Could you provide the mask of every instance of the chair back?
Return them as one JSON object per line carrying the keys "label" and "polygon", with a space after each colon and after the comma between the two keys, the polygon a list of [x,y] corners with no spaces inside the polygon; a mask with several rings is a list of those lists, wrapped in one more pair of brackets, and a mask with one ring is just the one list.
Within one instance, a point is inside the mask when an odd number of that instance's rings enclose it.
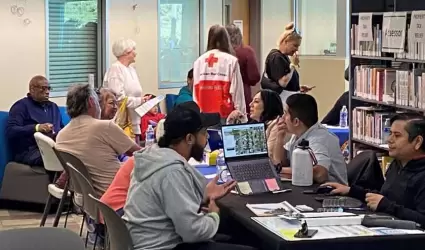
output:
{"label": "chair back", "polygon": [[[69,163],[87,178],[90,182],[91,184],[91,178],[89,173],[86,167],[80,159],[73,155],[69,153],[55,149],[55,152],[62,164],[63,168],[68,174],[70,176],[68,167],[66,163]],[[71,176],[68,181],[69,181],[69,190],[80,194],[82,193],[81,189],[78,184],[78,183],[72,181]]]}
{"label": "chair back", "polygon": [[54,151],[55,143],[51,138],[39,132],[37,132],[33,135],[35,139],[43,160],[45,170],[56,172],[60,172],[64,170],[63,169],[62,165]]}
{"label": "chair back", "polygon": [[105,223],[107,227],[107,231],[109,242],[109,250],[133,250],[133,242],[131,236],[125,223],[112,208],[107,205],[98,199],[91,195],[88,196],[97,204],[99,210],[103,217]]}
{"label": "chair back", "polygon": [[78,183],[79,188],[81,188],[81,193],[83,197],[83,200],[82,207],[85,213],[97,223],[99,222],[99,215],[97,207],[97,204],[88,196],[91,194],[94,196],[96,196],[95,190],[89,180],[78,170],[71,164],[67,162],[67,166],[69,171],[70,177],[73,181],[74,183]]}
{"label": "chair back", "polygon": [[376,152],[370,150],[366,150],[357,155],[348,163],[347,168],[347,173],[349,185],[355,185],[360,186],[366,189],[375,190],[380,190],[384,182],[384,179],[380,164],[377,158]]}

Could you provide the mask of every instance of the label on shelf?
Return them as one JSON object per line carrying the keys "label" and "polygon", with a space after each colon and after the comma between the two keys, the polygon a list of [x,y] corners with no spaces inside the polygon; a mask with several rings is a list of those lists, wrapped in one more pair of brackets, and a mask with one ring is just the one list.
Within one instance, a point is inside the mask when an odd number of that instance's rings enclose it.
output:
{"label": "label on shelf", "polygon": [[410,31],[412,34],[411,39],[412,39],[416,42],[425,43],[425,11],[413,11],[411,16]]}
{"label": "label on shelf", "polygon": [[372,24],[372,13],[360,13],[359,16],[359,26],[358,24],[359,30],[359,35],[360,33],[358,40],[361,41],[373,41]]}
{"label": "label on shelf", "polygon": [[386,12],[383,16],[383,39],[382,52],[396,53],[400,53],[404,52],[405,43],[406,37],[406,32],[407,12]]}

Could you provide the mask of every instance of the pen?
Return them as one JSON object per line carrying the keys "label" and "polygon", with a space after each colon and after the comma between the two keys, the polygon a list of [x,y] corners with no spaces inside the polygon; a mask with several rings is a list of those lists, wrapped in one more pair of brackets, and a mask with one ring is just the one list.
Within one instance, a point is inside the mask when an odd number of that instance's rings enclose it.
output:
{"label": "pen", "polygon": [[289,192],[290,192],[293,190],[291,189],[285,189],[281,190],[271,192],[274,194],[282,193]]}
{"label": "pen", "polygon": [[258,207],[252,207],[252,209],[265,210],[270,211],[278,209],[279,208],[272,208]]}

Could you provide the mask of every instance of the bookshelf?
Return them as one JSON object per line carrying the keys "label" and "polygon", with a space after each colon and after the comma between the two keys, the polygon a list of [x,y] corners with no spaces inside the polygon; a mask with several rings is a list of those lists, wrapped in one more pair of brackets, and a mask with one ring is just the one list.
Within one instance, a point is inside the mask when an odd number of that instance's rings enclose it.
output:
{"label": "bookshelf", "polygon": [[[357,150],[372,149],[384,153],[389,149],[385,141],[384,122],[396,113],[405,112],[425,114],[425,1],[405,0],[401,1],[393,0],[351,0],[350,5],[350,63],[349,108],[350,112],[349,121],[350,134],[349,138],[350,160]],[[356,108],[352,106],[353,100],[360,104]]]}

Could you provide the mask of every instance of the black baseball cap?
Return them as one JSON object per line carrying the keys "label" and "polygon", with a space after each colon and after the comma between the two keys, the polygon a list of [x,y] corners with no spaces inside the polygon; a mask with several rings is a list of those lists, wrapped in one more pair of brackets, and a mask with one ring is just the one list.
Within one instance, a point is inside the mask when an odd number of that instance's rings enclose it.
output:
{"label": "black baseball cap", "polygon": [[172,140],[182,138],[189,134],[197,133],[199,131],[204,128],[207,128],[216,125],[220,123],[220,117],[219,113],[201,113],[199,106],[193,101],[188,101],[175,106],[174,108],[167,116],[164,123],[164,135],[168,140]]}

